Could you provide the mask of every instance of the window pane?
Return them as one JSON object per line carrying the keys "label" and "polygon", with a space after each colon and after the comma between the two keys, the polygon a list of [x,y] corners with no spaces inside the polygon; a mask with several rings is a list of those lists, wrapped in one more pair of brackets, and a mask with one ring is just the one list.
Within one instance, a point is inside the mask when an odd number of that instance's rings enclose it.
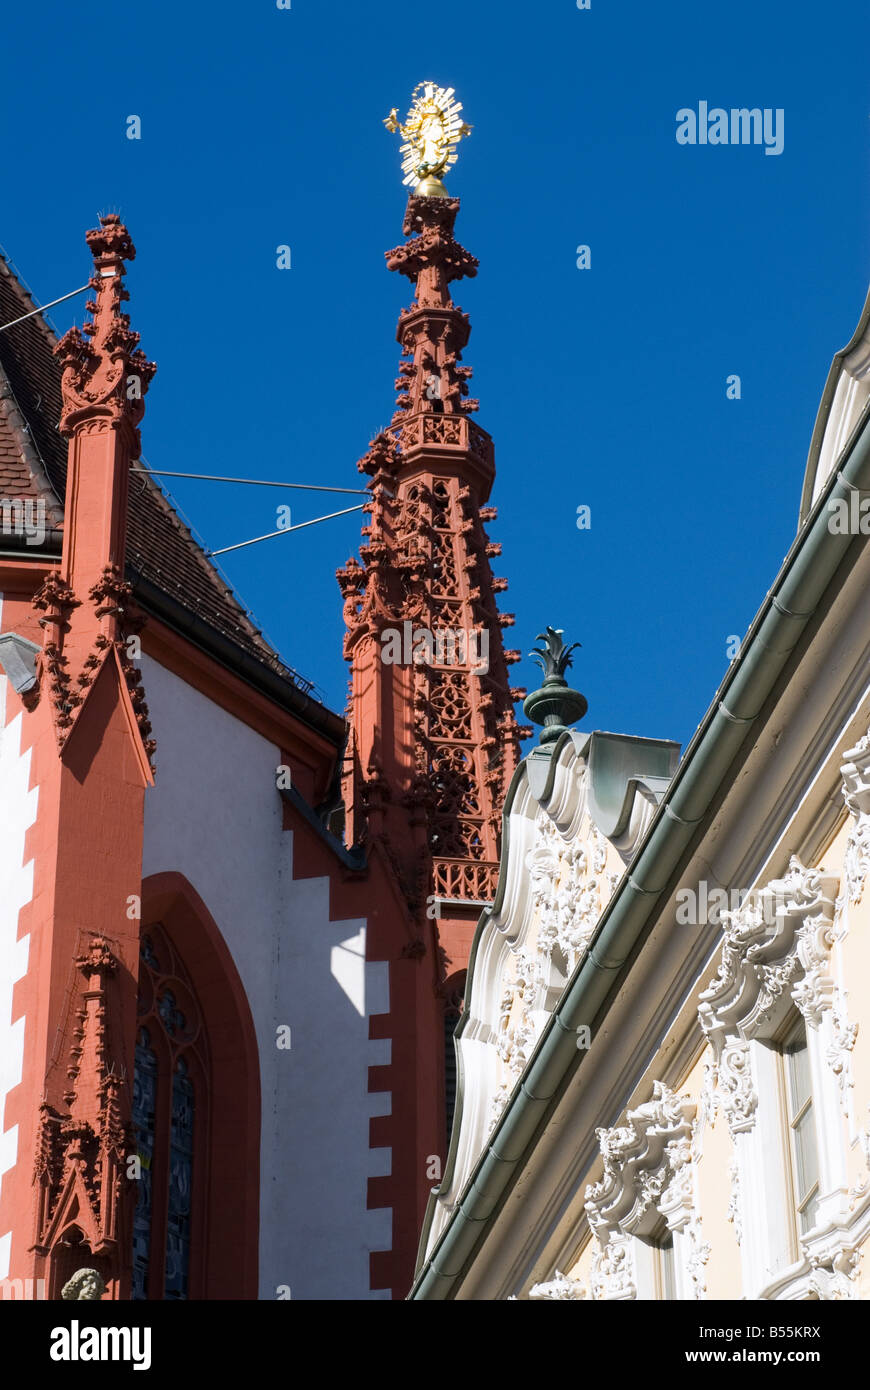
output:
{"label": "window pane", "polygon": [[133,1221],[133,1276],[131,1296],[133,1300],[144,1300],[147,1296],[147,1281],[150,1257],[152,1208],[152,1168],[157,1080],[157,1058],[151,1046],[148,1032],[144,1028],[139,1031],[135,1052],[135,1061],[132,1115],[140,1172],[137,1189],[137,1198]]}
{"label": "window pane", "polygon": [[812,1103],[812,1089],[806,1031],[802,1020],[793,1031],[783,1049],[783,1058],[786,1071],[789,1127],[791,1131],[795,1197],[800,1234],[805,1234],[814,1225],[818,1199],[819,1170],[814,1107]]}
{"label": "window pane", "polygon": [[172,1122],[170,1144],[170,1172],[165,1285],[164,1299],[187,1299],[189,1259],[194,1107],[194,1090],[186,1064],[182,1058],[177,1062],[172,1091]]}
{"label": "window pane", "polygon": [[789,1079],[791,1112],[792,1116],[798,1111],[811,1096],[811,1083],[808,1051],[805,1032],[801,1028],[801,1035],[789,1043],[785,1050]]}
{"label": "window pane", "polygon": [[802,1235],[807,1233],[816,1224],[816,1216],[818,1205],[818,1190],[816,1190],[811,1198],[799,1214],[800,1218],[800,1229]]}
{"label": "window pane", "polygon": [[798,1192],[798,1204],[801,1205],[807,1194],[818,1182],[818,1159],[815,1132],[813,1108],[811,1104],[799,1120],[793,1126],[797,1184]]}
{"label": "window pane", "polygon": [[676,1285],[675,1262],[673,1235],[670,1233],[659,1242],[657,1254],[659,1269],[660,1297],[665,1300],[676,1300]]}

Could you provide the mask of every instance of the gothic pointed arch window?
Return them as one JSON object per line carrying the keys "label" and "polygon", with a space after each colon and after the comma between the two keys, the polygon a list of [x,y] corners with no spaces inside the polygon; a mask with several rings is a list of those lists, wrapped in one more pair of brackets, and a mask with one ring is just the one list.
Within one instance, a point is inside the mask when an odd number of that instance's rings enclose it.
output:
{"label": "gothic pointed arch window", "polygon": [[132,1117],[140,1172],[133,1222],[133,1300],[186,1300],[198,1282],[194,1263],[201,1248],[209,1143],[210,1054],[203,1013],[188,971],[161,924],[151,924],[142,932]]}
{"label": "gothic pointed arch window", "polygon": [[133,1298],[155,1300],[247,1300],[259,1297],[261,1083],[258,1044],[249,1000],[235,961],[220,928],[192,884],[178,871],[162,871],[143,879],[138,1031],[134,1076],[133,1116],[141,1168],[127,1276]]}

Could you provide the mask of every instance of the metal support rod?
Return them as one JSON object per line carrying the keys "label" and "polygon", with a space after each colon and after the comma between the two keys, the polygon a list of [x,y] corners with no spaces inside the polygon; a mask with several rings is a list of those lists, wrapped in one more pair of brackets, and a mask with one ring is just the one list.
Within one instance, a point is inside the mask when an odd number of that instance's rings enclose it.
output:
{"label": "metal support rod", "polygon": [[0,326],[0,332],[18,324],[35,315],[42,313],[46,310],[91,288],[90,284],[86,284],[78,289],[60,297],[27,313],[14,320]]}
{"label": "metal support rod", "polygon": [[306,490],[316,490],[334,493],[346,493],[356,495],[368,495],[367,489],[355,489],[318,485],[310,485],[218,475],[208,475],[148,468],[144,469],[131,466],[130,471],[134,473],[146,473],[156,477],[164,476],[217,481],[272,487]]}
{"label": "metal support rod", "polygon": [[363,509],[364,503],[350,508],[277,530],[249,540],[215,550],[204,552],[210,558],[227,553],[276,536],[288,533],[327,520]]}

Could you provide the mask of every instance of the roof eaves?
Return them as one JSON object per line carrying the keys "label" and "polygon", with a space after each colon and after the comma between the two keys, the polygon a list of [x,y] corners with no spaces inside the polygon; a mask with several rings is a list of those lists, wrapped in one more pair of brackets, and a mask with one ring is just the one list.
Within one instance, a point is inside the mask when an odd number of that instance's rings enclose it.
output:
{"label": "roof eaves", "polygon": [[346,726],[343,718],[312,697],[297,684],[291,671],[276,658],[273,666],[235,642],[128,564],[136,598],[143,608],[277,704],[290,712],[337,747],[342,747],[346,734]]}

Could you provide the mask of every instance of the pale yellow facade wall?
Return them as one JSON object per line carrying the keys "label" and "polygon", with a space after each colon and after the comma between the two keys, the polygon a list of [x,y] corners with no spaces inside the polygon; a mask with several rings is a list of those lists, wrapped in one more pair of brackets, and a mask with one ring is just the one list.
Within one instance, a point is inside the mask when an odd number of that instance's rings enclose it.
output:
{"label": "pale yellow facade wall", "polygon": [[[856,903],[844,901],[838,929],[840,936],[833,948],[835,978],[844,991],[848,1024],[858,1026],[850,1057],[850,1074],[852,1082],[848,1095],[849,1115],[847,1130],[849,1178],[853,1204],[866,1192],[870,1183],[868,1168],[870,1161],[870,990],[866,987],[870,981],[870,874]],[[825,851],[820,860],[827,872],[838,874],[843,885],[846,850],[855,822],[850,815]],[[858,1298],[870,1298],[870,1244],[866,1239],[861,1247],[862,1256],[857,1272]]]}
{"label": "pale yellow facade wall", "polygon": [[702,1101],[706,1065],[712,1065],[712,1052],[708,1046],[688,1074],[675,1089],[679,1095],[688,1094],[697,1104],[702,1123],[699,1135],[700,1155],[697,1164],[697,1186],[702,1238],[712,1249],[704,1268],[707,1298],[726,1299],[735,1297],[741,1285],[741,1257],[734,1224],[729,1218],[729,1206],[731,1195],[731,1167],[734,1151],[726,1120],[721,1109],[717,1109],[713,1117],[706,1115]]}
{"label": "pale yellow facade wall", "polygon": [[[719,1111],[712,1121],[707,1120],[701,1138],[702,1149],[697,1166],[698,1200],[702,1218],[702,1237],[711,1247],[711,1254],[705,1267],[706,1293],[709,1299],[729,1299],[738,1297],[741,1283],[740,1252],[733,1224],[729,1219],[730,1183],[729,1177],[733,1148],[725,1119]],[[713,1058],[709,1048],[705,1050],[677,1089],[680,1095],[688,1095],[696,1102],[701,1113],[706,1064]],[[591,1234],[578,1259],[568,1273],[570,1278],[581,1281],[587,1289],[591,1286],[592,1264],[598,1244]],[[583,1181],[584,1190],[592,1180],[591,1169]]]}
{"label": "pale yellow facade wall", "polygon": [[[852,1187],[867,1181],[866,1149],[862,1145],[862,1134],[866,1140],[870,1116],[870,991],[867,986],[870,981],[870,878],[858,902],[843,904],[843,914],[837,929],[844,933],[833,947],[835,978],[844,990],[848,1023],[858,1027],[850,1059],[852,1086],[849,1090],[849,1176]],[[849,833],[854,823],[850,817],[826,849],[820,861],[826,870],[844,879],[844,862]]]}
{"label": "pale yellow facade wall", "polygon": [[[830,970],[836,985],[844,992],[846,1024],[857,1025],[855,1043],[849,1057],[853,1085],[849,1089],[849,1117],[842,1116],[842,1133],[847,1152],[851,1203],[854,1210],[870,1187],[870,982],[870,873],[858,903],[849,903],[835,925],[834,935],[843,934],[833,945]],[[705,1069],[713,1064],[712,1050],[708,1045],[673,1090],[694,1100],[703,1124],[698,1137],[699,1155],[696,1168],[696,1186],[702,1238],[711,1248],[704,1268],[705,1298],[732,1300],[743,1297],[741,1251],[729,1210],[732,1196],[731,1174],[734,1149],[725,1114],[720,1106],[709,1116],[705,1103]],[[849,833],[854,823],[850,817],[831,839],[815,866],[842,880]],[[590,1290],[593,1261],[598,1247],[591,1233],[568,1275]],[[870,1298],[870,1238],[854,1279],[858,1298]],[[584,1176],[583,1189],[600,1176],[600,1163]],[[718,953],[704,982],[714,977],[720,958]]]}

